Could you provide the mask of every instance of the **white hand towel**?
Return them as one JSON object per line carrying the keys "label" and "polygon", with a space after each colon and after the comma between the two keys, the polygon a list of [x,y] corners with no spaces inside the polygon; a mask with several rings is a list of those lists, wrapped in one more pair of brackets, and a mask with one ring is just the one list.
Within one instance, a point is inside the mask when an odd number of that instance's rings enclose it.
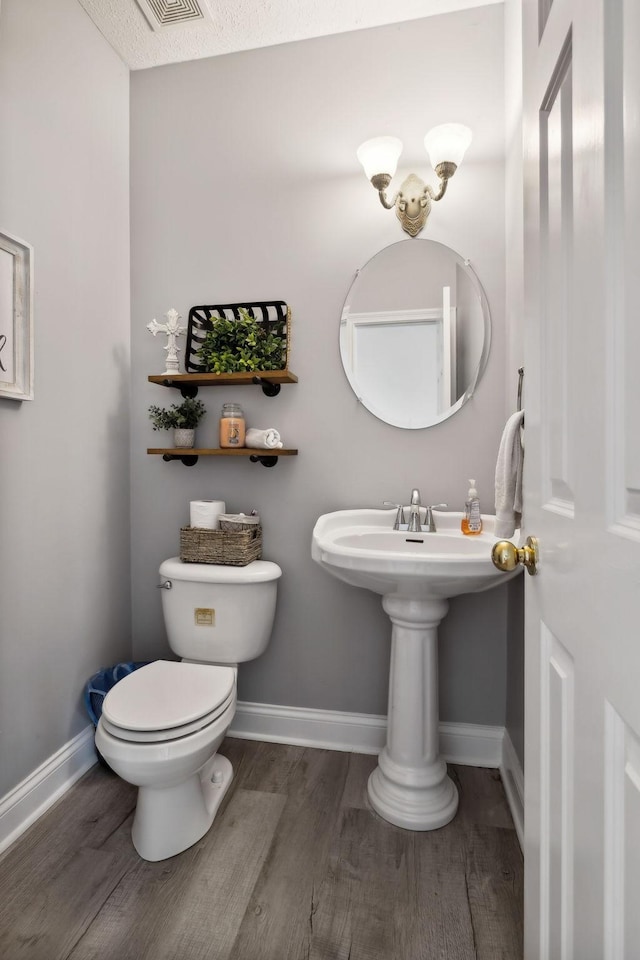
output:
{"label": "white hand towel", "polygon": [[283,447],[283,442],[281,441],[279,432],[273,428],[261,429],[251,428],[246,431],[245,442],[246,447],[250,448],[273,449]]}
{"label": "white hand towel", "polygon": [[495,534],[497,538],[507,538],[513,536],[516,528],[520,527],[522,508],[522,485],[523,451],[521,429],[524,419],[524,411],[518,411],[509,417],[505,426],[501,440],[496,464],[495,483],[495,505],[496,515]]}

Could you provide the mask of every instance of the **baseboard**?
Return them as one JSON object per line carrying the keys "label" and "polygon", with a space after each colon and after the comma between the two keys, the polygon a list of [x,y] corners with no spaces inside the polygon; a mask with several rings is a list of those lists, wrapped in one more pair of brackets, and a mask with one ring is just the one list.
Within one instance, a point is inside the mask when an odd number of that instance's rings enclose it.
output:
{"label": "baseboard", "polygon": [[463,765],[494,768],[499,768],[502,758],[502,746],[504,731],[504,727],[474,724],[441,722],[439,726],[440,744],[440,753],[447,762]]}
{"label": "baseboard", "polygon": [[[386,716],[362,714],[244,702],[239,701],[229,735],[234,737],[292,744],[366,754],[378,754],[386,742]],[[440,723],[440,751],[447,762],[478,766],[501,767],[503,728],[461,723]]]}
{"label": "baseboard", "polygon": [[96,761],[97,757],[94,744],[94,727],[89,725],[41,765],[4,797],[0,801],[0,855],[75,783]]}
{"label": "baseboard", "polygon": [[239,701],[229,735],[237,738],[275,742],[367,754],[378,754],[384,745],[386,736],[386,717],[383,716],[245,702]]}
{"label": "baseboard", "polygon": [[500,768],[501,776],[521,849],[524,853],[524,773],[519,759],[507,730],[505,729],[503,743],[503,756]]}

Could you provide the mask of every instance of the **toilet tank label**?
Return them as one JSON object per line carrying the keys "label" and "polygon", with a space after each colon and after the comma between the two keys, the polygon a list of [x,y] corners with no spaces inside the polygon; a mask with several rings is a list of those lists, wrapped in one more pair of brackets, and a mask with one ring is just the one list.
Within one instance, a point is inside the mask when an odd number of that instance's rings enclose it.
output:
{"label": "toilet tank label", "polygon": [[214,626],[215,624],[215,609],[211,608],[195,608],[194,613],[195,625]]}

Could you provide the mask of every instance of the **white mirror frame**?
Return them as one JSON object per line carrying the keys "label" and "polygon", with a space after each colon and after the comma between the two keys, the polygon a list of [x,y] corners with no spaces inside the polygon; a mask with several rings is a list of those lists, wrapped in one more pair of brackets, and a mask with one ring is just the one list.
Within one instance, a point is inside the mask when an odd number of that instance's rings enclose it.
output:
{"label": "white mirror frame", "polygon": [[34,356],[33,331],[33,250],[32,246],[8,234],[0,232],[0,397],[21,401],[33,399],[33,378]]}

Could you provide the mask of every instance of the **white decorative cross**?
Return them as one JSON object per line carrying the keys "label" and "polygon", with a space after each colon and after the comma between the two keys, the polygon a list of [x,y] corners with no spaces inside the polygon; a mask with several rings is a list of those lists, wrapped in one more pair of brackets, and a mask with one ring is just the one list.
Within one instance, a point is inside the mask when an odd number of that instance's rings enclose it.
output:
{"label": "white decorative cross", "polygon": [[171,309],[166,314],[166,323],[162,324],[158,323],[155,318],[145,326],[155,337],[158,332],[162,332],[166,333],[168,337],[168,342],[164,349],[167,353],[166,362],[166,368],[163,375],[179,374],[179,363],[177,349],[177,338],[184,333],[187,328],[178,323],[182,318],[175,309]]}

